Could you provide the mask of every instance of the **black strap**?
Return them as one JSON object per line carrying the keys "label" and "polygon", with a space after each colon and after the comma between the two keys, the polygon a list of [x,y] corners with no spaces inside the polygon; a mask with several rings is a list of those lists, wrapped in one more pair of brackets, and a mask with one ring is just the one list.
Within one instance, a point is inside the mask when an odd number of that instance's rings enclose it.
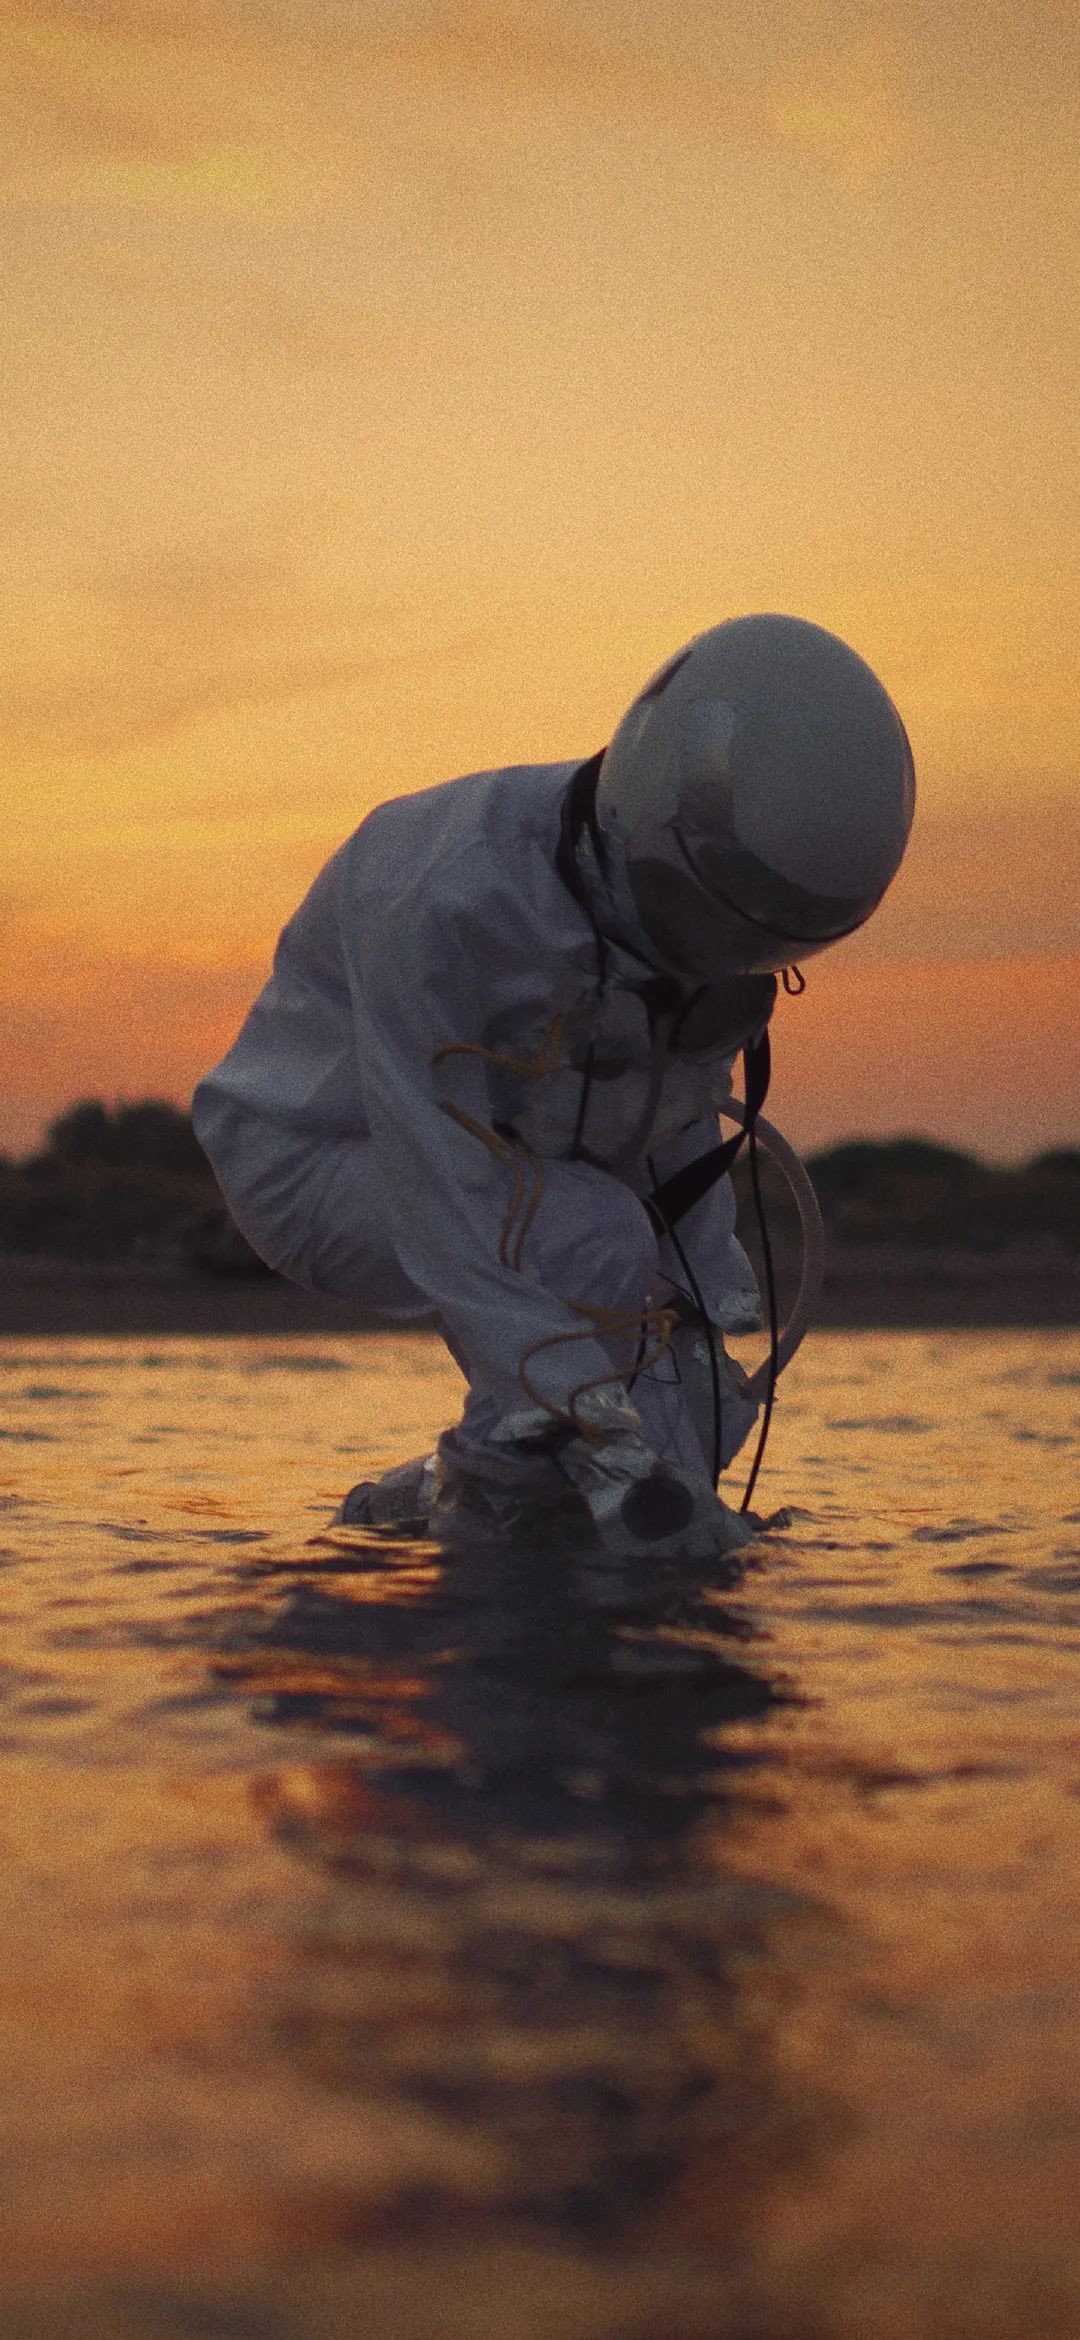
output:
{"label": "black strap", "polygon": [[755,1121],[764,1104],[769,1088],[771,1057],[768,1027],[757,1038],[748,1042],[743,1050],[746,1122],[734,1136],[701,1155],[655,1187],[643,1201],[656,1232],[662,1235],[684,1217],[731,1167],[746,1139],[748,1126]]}
{"label": "black strap", "polygon": [[575,849],[582,832],[588,830],[601,869],[605,864],[605,855],[597,821],[595,803],[597,781],[605,750],[601,750],[576,769],[566,790],[561,810],[560,829],[555,858],[558,875],[573,897],[592,919],[592,914],[576,863]]}
{"label": "black strap", "polygon": [[[559,877],[590,919],[597,946],[599,979],[604,980],[608,949],[577,867],[575,849],[584,830],[588,832],[600,867],[604,869],[606,856],[596,817],[597,780],[606,750],[600,751],[576,768],[564,796],[555,861]],[[658,1233],[665,1232],[687,1213],[731,1166],[746,1139],[746,1125],[733,1136],[682,1168],[645,1198],[645,1207]],[[746,1123],[754,1121],[768,1093],[771,1063],[767,1025],[758,1038],[748,1041],[743,1048]],[[680,1000],[686,1011],[699,994],[687,1001],[678,980],[658,975],[639,987],[650,1013],[677,1011]],[[571,1159],[583,1158],[582,1138],[593,1073],[593,1051],[590,1047],[584,1071]]]}

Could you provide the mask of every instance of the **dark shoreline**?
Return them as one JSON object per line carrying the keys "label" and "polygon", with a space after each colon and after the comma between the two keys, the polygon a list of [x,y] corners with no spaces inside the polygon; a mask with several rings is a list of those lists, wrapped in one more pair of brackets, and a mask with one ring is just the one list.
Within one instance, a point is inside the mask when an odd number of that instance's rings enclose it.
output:
{"label": "dark shoreline", "polygon": [[[392,1329],[347,1300],[306,1292],[274,1276],[245,1278],[102,1262],[81,1262],[10,1255],[0,1262],[0,1336],[222,1335],[279,1336]],[[822,1329],[1032,1329],[1080,1326],[1080,1256],[1039,1252],[992,1254],[837,1247],[814,1318]],[[791,1287],[781,1262],[781,1293]]]}

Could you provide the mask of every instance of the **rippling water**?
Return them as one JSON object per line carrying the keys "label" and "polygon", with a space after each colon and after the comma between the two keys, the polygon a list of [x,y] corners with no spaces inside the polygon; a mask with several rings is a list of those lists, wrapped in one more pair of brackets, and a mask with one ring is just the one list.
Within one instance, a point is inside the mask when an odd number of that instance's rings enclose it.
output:
{"label": "rippling water", "polygon": [[429,1339],[0,1342],[0,1968],[0,2328],[5,2340],[324,2340],[482,2340],[1076,2340],[1080,2319],[1080,1336],[818,1336],[789,1375],[758,1500],[796,1508],[739,1572],[614,1580],[519,1555],[469,1565],[327,1529],[329,1511],[350,1481],[427,1443],[456,1407],[457,1379]]}

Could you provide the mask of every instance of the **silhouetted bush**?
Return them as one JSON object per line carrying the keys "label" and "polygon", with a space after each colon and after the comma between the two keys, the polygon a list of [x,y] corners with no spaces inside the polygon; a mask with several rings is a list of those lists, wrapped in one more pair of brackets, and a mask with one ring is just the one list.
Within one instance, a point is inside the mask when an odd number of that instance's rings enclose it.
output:
{"label": "silhouetted bush", "polygon": [[813,1157],[807,1163],[830,1235],[838,1242],[909,1244],[968,1249],[998,1249],[1014,1243],[1052,1239],[1070,1247],[1080,1247],[1080,1203],[1075,1172],[1067,1166],[1080,1158],[1067,1153],[1047,1156],[1018,1169],[990,1167],[969,1154],[914,1138],[886,1142],[845,1144]]}
{"label": "silhouetted bush", "polygon": [[[1056,1243],[1070,1249],[1080,1249],[1080,1153],[1064,1150],[1042,1156],[1022,1168],[994,1168],[967,1153],[917,1138],[847,1142],[808,1158],[807,1164],[832,1244],[897,1245],[991,1251],[1018,1244]],[[766,1159],[762,1162],[762,1186],[770,1230],[781,1246],[796,1239],[797,1217],[785,1182]],[[735,1172],[740,1232],[757,1258],[757,1245],[748,1171],[744,1153]]]}
{"label": "silhouetted bush", "polygon": [[[0,1250],[91,1258],[165,1259],[221,1275],[259,1275],[267,1272],[234,1225],[187,1115],[168,1102],[149,1100],[109,1108],[99,1100],[85,1100],[52,1123],[44,1150],[23,1161],[0,1160]],[[1048,1241],[1080,1250],[1080,1150],[1060,1149],[1041,1154],[1024,1168],[994,1168],[963,1151],[916,1138],[843,1143],[810,1158],[808,1165],[832,1242],[991,1249]],[[794,1241],[798,1222],[786,1184],[762,1152],[761,1177],[770,1230],[781,1247]],[[745,1150],[736,1167],[741,1233],[756,1250]]]}
{"label": "silhouetted bush", "polygon": [[233,1225],[211,1168],[195,1137],[190,1117],[168,1102],[147,1100],[110,1109],[97,1099],[74,1105],[49,1127],[45,1149],[24,1160],[0,1162],[0,1250],[99,1259],[144,1257],[203,1264],[218,1272],[261,1272],[261,1266]]}
{"label": "silhouetted bush", "polygon": [[120,1105],[111,1111],[99,1099],[79,1103],[50,1125],[44,1160],[97,1165],[207,1180],[213,1175],[195,1135],[191,1117],[170,1103],[152,1100]]}
{"label": "silhouetted bush", "polygon": [[181,1243],[200,1229],[203,1220],[224,1208],[210,1179],[188,1179],[135,1169],[113,1169],[97,1163],[56,1164],[39,1159],[30,1165],[9,1165],[0,1175],[0,1248],[24,1252],[59,1253],[101,1258],[124,1256],[139,1242]]}

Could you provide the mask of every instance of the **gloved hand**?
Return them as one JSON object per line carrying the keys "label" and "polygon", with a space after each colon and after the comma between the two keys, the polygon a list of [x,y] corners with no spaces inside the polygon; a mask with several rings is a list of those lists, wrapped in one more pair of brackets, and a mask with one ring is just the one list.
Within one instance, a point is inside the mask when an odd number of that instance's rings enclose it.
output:
{"label": "gloved hand", "polygon": [[[716,1402],[719,1398],[719,1446],[716,1458],[720,1470],[726,1470],[754,1428],[759,1409],[744,1368],[727,1350],[719,1327],[706,1328],[695,1307],[683,1307],[669,1342],[678,1372],[680,1398],[692,1421],[704,1455],[711,1460],[716,1442]],[[712,1381],[715,1363],[717,1389]]]}
{"label": "gloved hand", "polygon": [[584,1501],[594,1533],[603,1550],[612,1554],[676,1554],[686,1558],[704,1558],[738,1549],[753,1539],[754,1529],[743,1516],[730,1510],[716,1495],[710,1483],[671,1460],[659,1457],[645,1442],[640,1418],[622,1391],[584,1392],[574,1409],[586,1433],[567,1442],[557,1456],[559,1468]]}
{"label": "gloved hand", "polygon": [[440,1440],[430,1532],[448,1547],[520,1535],[564,1535],[596,1545],[607,1555],[706,1558],[738,1549],[753,1538],[754,1527],[719,1501],[708,1481],[657,1455],[645,1442],[640,1417],[622,1388],[616,1385],[581,1393],[574,1410],[582,1429],[576,1433],[538,1410],[507,1417],[488,1441],[474,1447],[463,1446],[452,1431]]}
{"label": "gloved hand", "polygon": [[360,1482],[349,1490],[331,1523],[404,1538],[425,1534],[434,1493],[436,1456],[431,1453],[390,1469],[375,1480]]}

